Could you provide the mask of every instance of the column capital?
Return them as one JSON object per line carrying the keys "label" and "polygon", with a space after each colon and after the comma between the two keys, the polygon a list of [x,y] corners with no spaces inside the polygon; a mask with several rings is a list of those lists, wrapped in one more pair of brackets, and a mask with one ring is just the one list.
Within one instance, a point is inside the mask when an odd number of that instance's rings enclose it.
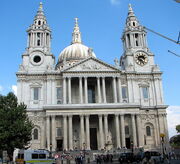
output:
{"label": "column capital", "polygon": [[72,118],[74,116],[69,114],[68,117],[68,118]]}
{"label": "column capital", "polygon": [[120,113],[120,116],[124,116],[125,114],[124,113]]}
{"label": "column capital", "polygon": [[90,117],[90,114],[86,114],[83,116],[87,117]]}
{"label": "column capital", "polygon": [[84,114],[83,114],[78,115],[82,118],[83,116],[84,118]]}
{"label": "column capital", "polygon": [[55,115],[51,115],[51,118],[55,118]]}
{"label": "column capital", "polygon": [[101,116],[102,118],[102,114],[98,114],[99,119]]}
{"label": "column capital", "polygon": [[73,77],[68,77],[66,78],[71,79]]}
{"label": "column capital", "polygon": [[119,113],[115,113],[115,115],[116,117],[120,115]]}
{"label": "column capital", "polygon": [[108,117],[108,114],[104,114],[104,117]]}
{"label": "column capital", "polygon": [[63,118],[66,118],[67,116],[68,115],[63,115]]}

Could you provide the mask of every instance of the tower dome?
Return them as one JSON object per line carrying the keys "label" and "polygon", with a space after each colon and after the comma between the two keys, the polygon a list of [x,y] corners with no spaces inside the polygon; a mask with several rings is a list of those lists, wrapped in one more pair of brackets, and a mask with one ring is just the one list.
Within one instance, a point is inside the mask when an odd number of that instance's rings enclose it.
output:
{"label": "tower dome", "polygon": [[78,18],[75,18],[75,26],[72,35],[72,41],[71,45],[67,47],[63,50],[62,51],[59,56],[58,60],[57,67],[63,68],[64,65],[69,66],[74,64],[79,61],[87,58],[93,56],[91,57],[96,57],[95,52],[94,54],[93,49],[86,46],[82,44],[81,37],[81,33],[79,29],[78,22]]}

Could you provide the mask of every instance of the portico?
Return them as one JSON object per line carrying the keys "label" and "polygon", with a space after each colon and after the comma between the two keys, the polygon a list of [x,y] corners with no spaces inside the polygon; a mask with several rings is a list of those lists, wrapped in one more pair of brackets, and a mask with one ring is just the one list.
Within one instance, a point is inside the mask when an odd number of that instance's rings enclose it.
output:
{"label": "portico", "polygon": [[[58,122],[62,122],[62,131],[63,149],[66,150],[83,149],[84,147],[84,142],[87,150],[91,150],[93,146],[90,139],[90,135],[94,135],[94,138],[98,138],[97,148],[98,150],[105,149],[108,144],[113,144],[117,148],[126,147],[125,138],[126,140],[125,127],[125,121],[126,115],[131,116],[132,129],[132,133],[130,138],[133,142],[134,143],[134,147],[139,147],[140,143],[138,142],[142,136],[137,136],[136,130],[134,129],[138,129],[138,124],[136,123],[138,114],[131,114],[127,113],[125,114],[121,113],[117,113],[113,114],[114,113],[104,114],[96,113],[92,114],[82,113],[77,115],[77,114],[73,115],[69,113],[57,115],[53,115],[54,114],[50,115],[46,116],[46,121],[47,127],[51,129],[51,133],[50,135],[50,130],[47,131],[46,136],[47,144],[52,142],[52,150],[56,150],[57,149],[56,140],[59,136],[57,136],[55,131],[58,127],[55,127],[55,121]],[[90,128],[94,128],[92,127],[97,127],[97,133],[95,134],[90,134]],[[109,127],[115,126],[115,128],[113,129]],[[78,122],[78,126],[74,124]],[[129,125],[130,129],[131,125]],[[75,135],[80,134],[77,136]]]}

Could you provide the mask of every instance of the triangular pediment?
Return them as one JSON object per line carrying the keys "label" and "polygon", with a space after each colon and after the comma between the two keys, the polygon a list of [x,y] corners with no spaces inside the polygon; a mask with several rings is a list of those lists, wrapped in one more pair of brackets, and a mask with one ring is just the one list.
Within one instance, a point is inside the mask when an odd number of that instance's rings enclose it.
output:
{"label": "triangular pediment", "polygon": [[114,72],[114,71],[116,72],[121,70],[104,62],[96,58],[91,57],[89,58],[79,62],[72,66],[65,69],[64,72],[88,72],[86,71],[94,72],[98,71],[102,72],[106,71],[110,72]]}

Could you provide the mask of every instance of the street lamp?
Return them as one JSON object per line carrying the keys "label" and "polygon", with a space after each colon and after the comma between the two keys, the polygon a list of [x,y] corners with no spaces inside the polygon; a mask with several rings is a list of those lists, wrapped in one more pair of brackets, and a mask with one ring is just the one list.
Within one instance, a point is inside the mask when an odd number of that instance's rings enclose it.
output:
{"label": "street lamp", "polygon": [[131,143],[132,153],[134,153],[133,145],[134,147],[133,142],[133,141],[131,141]]}
{"label": "street lamp", "polygon": [[83,151],[84,159],[84,163],[86,163],[85,154],[85,148],[86,144],[84,142],[83,145]]}
{"label": "street lamp", "polygon": [[165,154],[164,151],[164,139],[165,135],[166,134],[162,133],[160,135],[161,139],[162,149],[163,158]]}
{"label": "street lamp", "polygon": [[52,158],[52,143],[50,143],[50,158]]}

